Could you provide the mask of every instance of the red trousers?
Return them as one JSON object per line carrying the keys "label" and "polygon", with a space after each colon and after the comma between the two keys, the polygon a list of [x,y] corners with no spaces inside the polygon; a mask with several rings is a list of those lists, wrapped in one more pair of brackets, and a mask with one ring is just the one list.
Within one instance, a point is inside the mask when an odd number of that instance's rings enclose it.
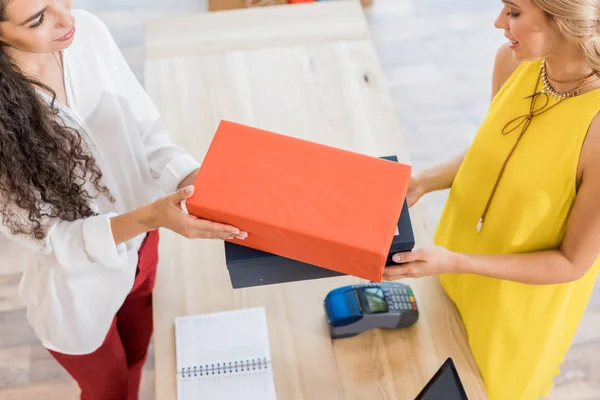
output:
{"label": "red trousers", "polygon": [[158,231],[152,231],[146,237],[139,251],[138,270],[132,290],[117,313],[103,344],[94,353],[83,355],[66,355],[49,350],[52,355],[68,372],[78,384],[81,390],[81,400],[137,400],[142,371],[153,329],[152,296],[158,259]]}

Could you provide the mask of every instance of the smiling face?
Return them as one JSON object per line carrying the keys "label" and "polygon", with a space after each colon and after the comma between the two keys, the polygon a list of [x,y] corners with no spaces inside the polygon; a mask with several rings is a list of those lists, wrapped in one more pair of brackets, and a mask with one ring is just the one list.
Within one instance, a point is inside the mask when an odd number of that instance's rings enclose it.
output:
{"label": "smiling face", "polygon": [[506,36],[509,41],[509,47],[512,49],[514,58],[519,61],[532,61],[537,60],[558,52],[560,48],[566,45],[556,24],[538,7],[529,0],[503,0],[503,8],[495,23],[496,28],[504,30]]}
{"label": "smiling face", "polygon": [[71,14],[71,0],[0,0],[0,10],[3,9],[2,18],[0,25],[0,41],[5,45],[20,51],[31,53],[49,53],[64,50],[72,43],[75,32],[74,19]]}

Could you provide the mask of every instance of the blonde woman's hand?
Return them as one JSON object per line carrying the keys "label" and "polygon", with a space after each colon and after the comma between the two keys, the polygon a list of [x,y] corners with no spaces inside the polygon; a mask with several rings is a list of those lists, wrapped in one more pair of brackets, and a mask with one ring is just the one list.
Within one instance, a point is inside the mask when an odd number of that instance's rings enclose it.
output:
{"label": "blonde woman's hand", "polygon": [[410,252],[398,253],[393,256],[393,261],[398,264],[384,268],[383,280],[397,280],[407,278],[418,278],[447,273],[456,273],[460,272],[459,266],[461,265],[461,255],[448,250],[440,246],[414,250]]}
{"label": "blonde woman's hand", "polygon": [[417,176],[413,175],[411,177],[406,197],[407,204],[409,208],[416,204],[421,197],[427,193],[427,191],[423,182],[422,179]]}

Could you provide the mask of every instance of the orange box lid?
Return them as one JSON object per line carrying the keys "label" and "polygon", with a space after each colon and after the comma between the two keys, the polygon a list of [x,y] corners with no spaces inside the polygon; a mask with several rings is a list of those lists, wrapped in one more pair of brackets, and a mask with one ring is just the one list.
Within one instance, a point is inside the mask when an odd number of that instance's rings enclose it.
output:
{"label": "orange box lid", "polygon": [[198,217],[233,225],[248,233],[248,238],[231,242],[380,283],[385,264],[409,184],[411,171],[410,166],[228,121],[221,121],[197,176],[194,195],[185,202],[189,213]]}

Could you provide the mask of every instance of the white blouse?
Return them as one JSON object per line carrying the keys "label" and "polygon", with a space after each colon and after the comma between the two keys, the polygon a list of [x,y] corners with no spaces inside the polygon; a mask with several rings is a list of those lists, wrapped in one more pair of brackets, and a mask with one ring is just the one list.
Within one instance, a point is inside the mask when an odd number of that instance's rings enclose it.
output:
{"label": "white blouse", "polygon": [[[25,268],[18,293],[27,308],[27,317],[36,334],[46,348],[66,354],[86,354],[92,352],[102,344],[113,318],[133,286],[138,259],[137,252],[145,234],[116,246],[111,229],[109,218],[132,210],[155,200],[161,195],[174,192],[182,179],[201,165],[171,141],[161,122],[156,108],[129,68],[107,28],[99,19],[86,11],[73,10],[77,28],[73,43],[63,53],[67,105],[59,105],[61,117],[81,134],[103,174],[102,181],[110,190],[117,203],[112,204],[103,196],[91,201],[90,205],[99,215],[75,221],[49,220],[44,224],[49,230],[44,242],[22,235],[13,235],[5,225],[0,225],[0,259],[2,263],[19,264]],[[24,211],[15,210],[18,216]]]}

